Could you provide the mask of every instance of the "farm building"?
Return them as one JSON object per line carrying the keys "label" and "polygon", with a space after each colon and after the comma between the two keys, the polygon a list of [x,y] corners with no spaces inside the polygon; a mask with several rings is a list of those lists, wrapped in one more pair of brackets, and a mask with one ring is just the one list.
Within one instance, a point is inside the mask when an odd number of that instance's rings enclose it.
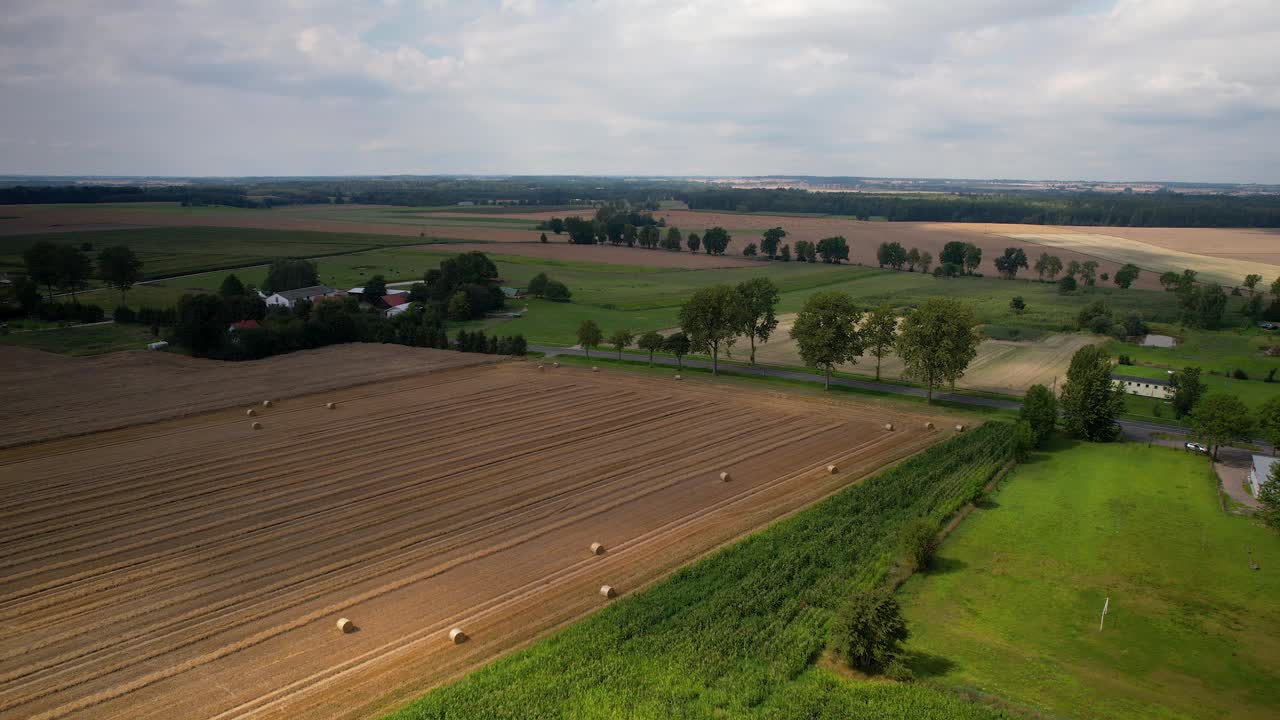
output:
{"label": "farm building", "polygon": [[1174,389],[1168,380],[1161,379],[1137,377],[1115,374],[1111,376],[1123,389],[1128,394],[1165,399],[1171,399],[1174,395]]}
{"label": "farm building", "polygon": [[306,300],[312,302],[319,298],[334,297],[338,296],[341,292],[323,285],[313,286],[278,292],[268,295],[265,299],[266,305],[291,308],[300,300]]}
{"label": "farm building", "polygon": [[1252,463],[1248,478],[1250,489],[1254,497],[1258,497],[1262,486],[1270,481],[1272,471],[1274,466],[1280,462],[1280,458],[1254,454],[1252,458]]}
{"label": "farm building", "polygon": [[228,331],[233,333],[240,330],[249,329],[255,329],[260,327],[259,323],[255,320],[250,319],[231,323],[229,326]]}

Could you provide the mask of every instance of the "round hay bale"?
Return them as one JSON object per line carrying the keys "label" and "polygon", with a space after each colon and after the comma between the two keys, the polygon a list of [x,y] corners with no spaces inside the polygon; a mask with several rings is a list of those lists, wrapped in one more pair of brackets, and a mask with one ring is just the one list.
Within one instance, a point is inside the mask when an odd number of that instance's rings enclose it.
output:
{"label": "round hay bale", "polygon": [[262,424],[259,422],[254,421],[251,426],[251,429],[255,430],[259,430],[262,429]]}
{"label": "round hay bale", "polygon": [[557,361],[555,362],[553,362],[552,366],[553,368],[557,368],[560,367],[560,363]]}
{"label": "round hay bale", "polygon": [[599,372],[599,368],[597,366],[593,366],[592,368],[592,372]]}
{"label": "round hay bale", "polygon": [[247,416],[252,417],[253,417],[257,415],[257,411],[255,409],[251,408],[247,410]]}
{"label": "round hay bale", "polygon": [[329,402],[327,403],[326,404],[326,408],[330,410],[336,409],[337,405],[333,402]]}
{"label": "round hay bale", "polygon": [[539,369],[540,371],[545,369],[543,364],[538,364],[537,367],[538,371]]}
{"label": "round hay bale", "polygon": [[266,400],[262,401],[262,406],[265,407],[271,407],[273,403],[272,402],[271,400]]}
{"label": "round hay bale", "polygon": [[894,427],[893,423],[886,423],[883,428],[887,431],[893,431]]}
{"label": "round hay bale", "polygon": [[616,593],[613,587],[609,585],[602,585],[599,591],[600,595],[607,599],[612,599],[616,597]]}
{"label": "round hay bale", "polygon": [[461,628],[452,628],[449,633],[449,639],[456,645],[464,642],[469,638]]}
{"label": "round hay bale", "polygon": [[680,374],[676,374],[674,377],[674,379],[678,381],[681,380],[682,380],[682,376]]}
{"label": "round hay bale", "polygon": [[602,543],[597,542],[593,542],[590,547],[592,554],[597,556],[605,554],[605,548]]}
{"label": "round hay bale", "polygon": [[830,464],[825,468],[829,474],[833,474],[838,471],[838,467],[834,464]]}
{"label": "round hay bale", "polygon": [[730,473],[726,472],[721,472],[719,476],[721,481],[726,482],[730,481],[731,477]]}
{"label": "round hay bale", "polygon": [[935,426],[933,422],[926,422],[924,426],[926,430],[934,430]]}
{"label": "round hay bale", "polygon": [[339,618],[336,624],[338,629],[344,634],[354,632],[355,627],[351,620],[347,618]]}
{"label": "round hay bale", "polygon": [[958,432],[963,432],[965,428],[966,427],[962,424],[957,424],[955,427],[955,431]]}

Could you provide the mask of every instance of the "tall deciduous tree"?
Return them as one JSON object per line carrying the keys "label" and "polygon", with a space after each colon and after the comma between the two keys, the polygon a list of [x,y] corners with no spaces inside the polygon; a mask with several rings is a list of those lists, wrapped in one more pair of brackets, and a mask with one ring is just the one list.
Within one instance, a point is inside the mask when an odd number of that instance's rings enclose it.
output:
{"label": "tall deciduous tree", "polygon": [[1262,276],[1259,274],[1247,274],[1243,283],[1246,288],[1253,292],[1255,292],[1258,285],[1262,280]]}
{"label": "tall deciduous tree", "polygon": [[881,304],[869,313],[862,327],[863,342],[866,350],[876,358],[875,380],[880,381],[882,359],[893,351],[896,342],[897,324],[897,317],[892,308],[887,304]]}
{"label": "tall deciduous tree", "polygon": [[699,236],[695,233],[691,233],[688,235],[687,244],[688,249],[693,253],[697,253],[701,242]]}
{"label": "tall deciduous tree", "polygon": [[78,303],[77,292],[86,288],[92,273],[92,262],[85,252],[79,247],[68,245],[58,245],[56,255],[60,285],[72,294],[73,302]]}
{"label": "tall deciduous tree", "polygon": [[219,295],[224,298],[246,295],[246,288],[238,276],[233,273],[227,275],[221,283],[219,291]]}
{"label": "tall deciduous tree", "polygon": [[1257,425],[1266,440],[1275,448],[1280,448],[1280,396],[1275,396],[1264,402],[1260,407],[1257,416]]}
{"label": "tall deciduous tree", "polygon": [[1064,426],[1069,433],[1076,437],[1096,442],[1111,441],[1117,436],[1119,428],[1115,421],[1123,409],[1123,388],[1112,379],[1110,356],[1099,346],[1087,346],[1077,351],[1073,356],[1061,397]]}
{"label": "tall deciduous tree", "polygon": [[678,364],[678,368],[682,369],[682,358],[691,350],[691,343],[687,335],[683,332],[676,332],[666,338],[663,345],[663,349],[676,357]]}
{"label": "tall deciduous tree", "polygon": [[967,273],[974,274],[981,263],[983,253],[981,248],[972,243],[965,243],[964,260],[963,265]]}
{"label": "tall deciduous tree", "polygon": [[363,289],[365,298],[381,298],[387,294],[387,287],[385,277],[380,274],[376,274],[368,279],[365,283]]}
{"label": "tall deciduous tree", "polygon": [[618,355],[618,359],[622,360],[622,353],[625,348],[633,342],[636,334],[626,329],[616,331],[610,336],[608,342],[616,351]]}
{"label": "tall deciduous tree", "polygon": [[121,245],[105,248],[99,253],[98,260],[99,276],[107,285],[121,291],[121,303],[124,304],[127,292],[142,276],[143,263],[129,247]]}
{"label": "tall deciduous tree", "polygon": [[578,341],[584,350],[587,357],[590,358],[590,351],[600,345],[603,340],[603,333],[597,324],[591,320],[583,320],[578,329],[577,336]]}
{"label": "tall deciduous tree", "polygon": [[863,352],[863,341],[858,325],[862,312],[848,294],[837,291],[816,292],[808,298],[797,316],[790,334],[797,343],[799,355],[807,366],[823,370],[825,377],[824,387],[829,389],[831,373],[836,366],[847,363],[854,363]]}
{"label": "tall deciduous tree", "polygon": [[786,237],[787,232],[779,226],[765,231],[761,245],[762,252],[771,259],[776,257],[781,240]]}
{"label": "tall deciduous tree", "polygon": [[708,254],[719,255],[723,255],[731,241],[731,237],[727,230],[718,226],[705,231],[703,235],[702,242],[704,249]]}
{"label": "tall deciduous tree", "polygon": [[775,310],[779,299],[779,291],[772,281],[765,277],[756,277],[738,284],[737,289],[741,296],[744,308],[743,318],[744,322],[740,332],[749,338],[750,346],[749,364],[754,365],[757,339],[764,344],[778,324]]}
{"label": "tall deciduous tree", "polygon": [[961,377],[974,357],[981,338],[975,328],[978,323],[972,307],[953,298],[934,297],[927,300],[904,318],[897,343],[897,351],[904,363],[904,374],[926,384],[927,398],[931,404],[934,389],[945,383],[953,383]]}
{"label": "tall deciduous tree", "polygon": [[1049,389],[1040,383],[1030,387],[1024,397],[1020,411],[1020,419],[1027,422],[1033,433],[1034,441],[1037,446],[1041,444],[1053,430],[1056,424],[1058,415],[1057,400]]}
{"label": "tall deciduous tree", "polygon": [[994,264],[998,272],[999,272],[1008,279],[1014,279],[1019,269],[1028,267],[1028,261],[1025,252],[1022,248],[1013,247],[1006,248],[1003,254],[994,260]]}
{"label": "tall deciduous tree", "polygon": [[654,353],[660,350],[664,347],[665,339],[660,333],[651,330],[640,335],[636,342],[638,347],[647,351],[649,356],[648,365],[652,368]]}
{"label": "tall deciduous tree", "polygon": [[746,312],[742,296],[732,285],[722,284],[698,289],[680,309],[679,318],[682,330],[688,336],[693,348],[710,352],[713,360],[713,375],[718,374],[718,360],[721,349],[730,349],[743,324]]}
{"label": "tall deciduous tree", "polygon": [[910,633],[895,598],[886,589],[860,592],[849,598],[836,614],[833,627],[833,650],[850,667],[865,673],[880,673],[892,666],[901,652],[901,644],[909,638]]}
{"label": "tall deciduous tree", "polygon": [[1042,252],[1036,261],[1034,268],[1043,282],[1046,278],[1052,282],[1062,270],[1063,266],[1061,259],[1046,252]]}
{"label": "tall deciduous tree", "polygon": [[1081,281],[1087,286],[1094,286],[1096,282],[1096,272],[1099,264],[1091,259],[1080,264],[1079,272],[1081,277]]}
{"label": "tall deciduous tree", "polygon": [[174,333],[177,342],[191,350],[195,355],[205,355],[219,348],[227,333],[228,321],[226,305],[220,297],[210,294],[185,295],[179,300],[176,311],[176,321]]}
{"label": "tall deciduous tree", "polygon": [[1127,263],[1117,270],[1113,278],[1116,285],[1123,289],[1127,289],[1136,281],[1140,274],[1140,269],[1135,265],[1131,263]]}
{"label": "tall deciduous tree", "polygon": [[833,236],[818,241],[816,248],[816,252],[822,259],[824,263],[838,263],[842,260],[848,261],[849,255],[849,249],[847,241],[843,236]]}
{"label": "tall deciduous tree", "polygon": [[1172,404],[1176,417],[1180,419],[1190,414],[1196,405],[1207,390],[1207,386],[1201,379],[1201,369],[1197,367],[1186,367],[1180,372],[1174,373],[1170,378],[1170,383],[1174,390]]}
{"label": "tall deciduous tree", "polygon": [[1218,392],[1206,394],[1195,407],[1190,416],[1194,435],[1205,442],[1210,446],[1212,457],[1217,460],[1219,446],[1230,442],[1246,440],[1253,427],[1253,418],[1247,406],[1236,396]]}
{"label": "tall deciduous tree", "polygon": [[35,283],[46,287],[50,302],[54,301],[53,287],[59,284],[60,272],[57,258],[58,246],[51,242],[42,240],[34,243],[26,248],[23,252],[23,258],[27,271],[27,276]]}

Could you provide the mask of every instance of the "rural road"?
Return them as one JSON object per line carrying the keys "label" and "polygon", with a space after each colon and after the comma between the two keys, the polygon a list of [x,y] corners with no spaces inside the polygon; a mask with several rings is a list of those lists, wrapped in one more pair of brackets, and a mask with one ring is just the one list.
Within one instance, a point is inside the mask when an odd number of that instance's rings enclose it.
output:
{"label": "rural road", "polygon": [[[1153,442],[1180,447],[1188,430],[1181,426],[1127,419],[1120,419],[1123,437],[1144,442]],[[735,365],[725,367],[732,373],[817,383],[823,382],[823,375],[803,371],[757,366]],[[831,383],[839,386],[905,396],[927,397],[923,388],[832,376]],[[993,408],[1016,409],[1022,405],[1016,401],[945,392],[933,394],[936,400]],[[561,355],[586,356],[582,349],[537,345],[530,345],[529,349],[551,358]],[[711,370],[711,361],[686,359],[683,366]],[[625,360],[647,362],[648,354],[623,352],[621,357]],[[652,359],[655,364],[671,366],[677,364],[673,358],[656,356]],[[614,359],[618,357],[616,352],[596,352],[599,356]],[[1176,437],[1172,439],[1152,438],[1152,433],[1164,433]],[[1262,440],[1254,439],[1254,444],[1264,444]]]}

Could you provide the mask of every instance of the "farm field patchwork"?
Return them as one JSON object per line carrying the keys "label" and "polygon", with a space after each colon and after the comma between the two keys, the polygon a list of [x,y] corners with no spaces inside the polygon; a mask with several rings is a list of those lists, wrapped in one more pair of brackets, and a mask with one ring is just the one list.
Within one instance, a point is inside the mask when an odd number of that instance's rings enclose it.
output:
{"label": "farm field patchwork", "polygon": [[[1280,707],[1280,604],[1280,537],[1248,519],[1220,512],[1215,480],[1203,456],[1139,444],[1076,444],[1062,439],[1014,471],[987,507],[975,511],[942,545],[933,571],[913,577],[902,589],[903,610],[914,632],[908,647],[921,655],[923,671],[938,683],[996,695],[1065,718],[1273,718]],[[1109,597],[1109,612],[1100,631],[1100,612]]]}
{"label": "farm field patchwork", "polygon": [[[791,399],[771,393],[565,367],[541,371],[530,362],[431,371],[393,381],[280,400],[246,418],[244,404],[217,412],[2,450],[0,614],[11,629],[0,641],[0,714],[39,718],[334,717],[366,717],[605,605],[599,587],[609,583],[624,597],[724,543],[838,490],[949,435],[924,429],[925,417],[835,401]],[[313,376],[350,359],[335,351],[313,365]],[[136,395],[90,404],[94,413],[113,413]],[[351,618],[357,631],[345,635],[333,626],[339,617]],[[447,636],[452,627],[464,628],[468,641],[455,646]],[[603,542],[604,555],[590,553],[591,542]],[[719,431],[684,434],[683,426]]]}

